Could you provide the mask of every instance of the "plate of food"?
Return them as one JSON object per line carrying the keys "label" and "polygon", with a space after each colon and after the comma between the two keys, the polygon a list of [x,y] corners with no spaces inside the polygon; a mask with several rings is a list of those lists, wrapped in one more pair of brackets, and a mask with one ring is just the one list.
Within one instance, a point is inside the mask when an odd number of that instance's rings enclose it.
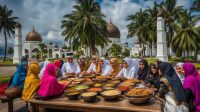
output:
{"label": "plate of food", "polygon": [[83,85],[90,86],[94,84],[94,82],[92,81],[86,81],[81,84]]}
{"label": "plate of food", "polygon": [[85,90],[89,88],[89,86],[83,85],[78,85],[74,87],[73,88],[73,89],[78,90]]}
{"label": "plate of food", "polygon": [[121,92],[118,90],[104,90],[106,91],[101,92],[101,94],[105,100],[113,100],[117,99],[121,96]]}
{"label": "plate of food", "polygon": [[61,84],[65,84],[71,82],[68,80],[59,80],[58,82]]}
{"label": "plate of food", "polygon": [[116,85],[112,83],[107,83],[102,86],[107,87],[114,87]]}
{"label": "plate of food", "polygon": [[111,79],[113,77],[107,76],[97,76],[96,79]]}
{"label": "plate of food", "polygon": [[137,79],[128,79],[123,82],[137,83],[141,83],[141,81]]}
{"label": "plate of food", "polygon": [[113,80],[111,81],[110,82],[110,83],[115,84],[121,83],[120,82],[120,80]]}
{"label": "plate of food", "polygon": [[100,83],[97,83],[93,84],[93,87],[101,87],[103,85]]}

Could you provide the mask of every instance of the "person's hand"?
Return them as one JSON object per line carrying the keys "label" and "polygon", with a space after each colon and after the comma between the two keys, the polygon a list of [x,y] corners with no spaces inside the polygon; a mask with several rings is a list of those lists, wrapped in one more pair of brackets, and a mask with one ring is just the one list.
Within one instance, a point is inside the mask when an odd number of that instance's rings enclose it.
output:
{"label": "person's hand", "polygon": [[152,85],[149,83],[147,83],[146,86],[149,87]]}
{"label": "person's hand", "polygon": [[65,86],[67,86],[71,84],[72,82],[72,80],[68,81],[70,82],[65,83]]}

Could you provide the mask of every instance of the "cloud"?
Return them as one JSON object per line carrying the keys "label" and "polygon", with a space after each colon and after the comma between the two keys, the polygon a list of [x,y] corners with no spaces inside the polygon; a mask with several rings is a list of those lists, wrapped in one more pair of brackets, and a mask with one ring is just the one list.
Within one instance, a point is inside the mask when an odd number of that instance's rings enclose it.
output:
{"label": "cloud", "polygon": [[184,8],[189,9],[190,9],[191,5],[192,7],[193,0],[177,0],[177,2],[176,6],[184,6]]}
{"label": "cloud", "polygon": [[119,29],[121,33],[121,43],[129,42],[129,45],[133,45],[134,41],[133,39],[128,39],[126,38],[128,33],[127,25],[131,22],[129,21],[127,21],[127,17],[130,15],[134,14],[140,10],[140,9],[144,9],[151,6],[153,3],[153,1],[149,1],[148,3],[142,5],[139,3],[132,2],[131,0],[119,0],[115,2],[113,1],[106,0],[101,2],[101,6],[102,12],[106,15],[106,19],[108,22],[111,17],[111,19],[113,24],[115,24]]}

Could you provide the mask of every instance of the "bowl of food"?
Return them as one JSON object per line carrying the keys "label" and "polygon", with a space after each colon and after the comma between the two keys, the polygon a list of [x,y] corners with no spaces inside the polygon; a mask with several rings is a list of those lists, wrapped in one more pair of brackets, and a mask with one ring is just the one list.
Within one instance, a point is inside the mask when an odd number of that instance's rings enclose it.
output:
{"label": "bowl of food", "polygon": [[121,92],[118,90],[106,90],[102,92],[101,93],[101,94],[105,100],[114,100],[118,99],[121,95]]}
{"label": "bowl of food", "polygon": [[86,92],[81,94],[82,99],[86,102],[91,102],[95,101],[97,94],[96,92]]}
{"label": "bowl of food", "polygon": [[128,98],[129,102],[133,103],[134,104],[142,104],[148,102],[149,100],[152,96],[152,91],[146,88],[136,88],[129,90],[126,94],[125,92],[125,96]]}
{"label": "bowl of food", "polygon": [[69,100],[77,100],[79,96],[81,93],[82,92],[69,92],[64,94],[66,95],[64,96],[68,97]]}
{"label": "bowl of food", "polygon": [[122,93],[129,90],[130,88],[130,86],[120,85],[118,87],[118,91],[119,89]]}
{"label": "bowl of food", "polygon": [[103,87],[104,90],[114,90],[116,88],[112,87]]}
{"label": "bowl of food", "polygon": [[111,80],[110,83],[112,84],[116,84],[120,83],[120,80]]}
{"label": "bowl of food", "polygon": [[103,90],[101,88],[97,87],[93,87],[86,90],[89,92],[95,92],[99,94],[101,94],[99,93]]}
{"label": "bowl of food", "polygon": [[130,90],[125,94],[127,97],[141,98],[143,98],[148,97],[152,95],[152,90],[150,90],[147,88],[134,88]]}
{"label": "bowl of food", "polygon": [[89,86],[83,85],[78,85],[72,88],[75,90],[81,90],[81,91],[85,90],[89,88]]}

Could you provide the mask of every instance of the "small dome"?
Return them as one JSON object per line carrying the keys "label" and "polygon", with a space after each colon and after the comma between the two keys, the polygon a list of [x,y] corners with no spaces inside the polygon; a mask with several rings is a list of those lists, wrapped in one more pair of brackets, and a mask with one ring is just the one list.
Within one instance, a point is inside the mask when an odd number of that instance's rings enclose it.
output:
{"label": "small dome", "polygon": [[110,23],[107,24],[107,37],[110,38],[108,37],[115,38],[120,38],[120,32],[118,28],[118,27],[113,24],[112,23],[110,19]]}
{"label": "small dome", "polygon": [[27,34],[26,37],[26,41],[40,41],[41,43],[42,39],[42,38],[39,33],[35,31],[34,26],[32,30],[32,31]]}
{"label": "small dome", "polygon": [[21,24],[18,22],[20,21],[18,21],[15,26],[15,28],[21,28]]}

